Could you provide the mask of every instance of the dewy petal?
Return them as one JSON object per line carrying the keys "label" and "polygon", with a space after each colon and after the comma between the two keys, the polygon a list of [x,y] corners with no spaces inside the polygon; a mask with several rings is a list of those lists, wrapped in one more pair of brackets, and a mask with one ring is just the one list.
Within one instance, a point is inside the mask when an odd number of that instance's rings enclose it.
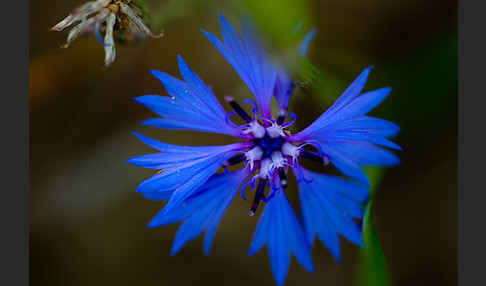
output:
{"label": "dewy petal", "polygon": [[180,72],[185,81],[180,80],[165,73],[153,70],[150,72],[161,81],[170,97],[151,95],[137,97],[135,100],[145,105],[164,118],[146,120],[143,124],[168,129],[190,129],[198,131],[209,132],[224,134],[246,138],[240,129],[228,123],[226,119],[226,113],[209,87],[194,73],[179,55],[179,64]]}
{"label": "dewy petal", "polygon": [[213,239],[219,224],[226,210],[233,200],[242,182],[249,174],[248,167],[244,169],[230,173],[218,174],[214,175],[201,187],[191,196],[187,198],[181,206],[167,213],[162,211],[154,217],[148,226],[155,227],[177,222],[184,221],[180,227],[176,235],[171,253],[173,256],[184,245],[189,241],[195,238],[205,231],[204,252],[207,256],[210,251]]}
{"label": "dewy petal", "polygon": [[361,219],[363,215],[363,209],[362,204],[368,199],[368,193],[366,188],[353,182],[334,176],[319,174],[306,170],[301,167],[298,167],[293,169],[299,179],[299,194],[303,220],[306,234],[309,241],[314,242],[316,235],[321,241],[330,251],[338,262],[340,258],[339,241],[338,234],[340,234],[348,240],[360,246],[363,246],[363,242],[360,229],[353,220],[353,218]]}
{"label": "dewy petal", "polygon": [[200,104],[205,105],[209,109],[207,110],[211,110],[216,114],[225,114],[224,108],[221,105],[219,101],[215,96],[210,88],[192,71],[187,64],[179,54],[178,59],[179,68],[181,75],[192,92],[193,93],[199,95],[194,99],[199,100]]}
{"label": "dewy petal", "polygon": [[267,245],[271,263],[272,272],[279,286],[283,285],[287,275],[289,267],[291,254],[293,252],[300,264],[308,271],[312,271],[314,269],[310,252],[310,245],[305,236],[305,234],[294,213],[285,195],[283,189],[273,189],[274,194],[267,204],[259,220],[249,251],[249,255],[253,255],[266,244]]}
{"label": "dewy petal", "polygon": [[[281,111],[287,112],[288,108],[289,101],[295,86],[294,82],[288,74],[281,68],[278,73],[277,80],[275,86],[274,95],[280,110]],[[311,41],[315,34],[316,30],[312,29],[303,39],[299,45],[298,51],[301,56],[305,56],[307,52],[308,47]]]}
{"label": "dewy petal", "polygon": [[370,117],[365,115],[385,99],[390,92],[390,88],[384,88],[372,91],[359,95],[365,84],[370,68],[366,68],[357,78],[325,113],[304,130],[289,137],[289,141],[300,142],[311,142],[319,145],[320,149],[330,158],[331,163],[346,175],[368,184],[368,179],[359,166],[364,165],[391,166],[399,164],[399,159],[392,153],[373,144],[399,150],[402,148],[387,139],[400,131],[398,126],[390,122],[381,119]]}
{"label": "dewy petal", "polygon": [[116,16],[114,13],[110,13],[106,20],[106,28],[104,40],[105,58],[105,65],[106,67],[110,65],[110,64],[114,62],[116,55],[115,45],[113,35],[113,31],[116,20]]}
{"label": "dewy petal", "polygon": [[248,147],[248,143],[237,143],[229,145],[219,146],[198,146],[194,147],[173,145],[162,143],[152,139],[139,135],[143,141],[163,152],[142,156],[138,156],[128,160],[129,163],[148,168],[163,168],[161,172],[156,174],[139,185],[137,189],[144,197],[154,200],[166,200],[170,198],[169,202],[165,209],[167,210],[174,206],[176,206],[190,195],[221,167],[222,163],[238,152]]}
{"label": "dewy petal", "polygon": [[213,35],[205,31],[202,32],[220,52],[223,56],[233,67],[254,95],[257,101],[262,117],[271,118],[271,109],[270,111],[271,98],[277,75],[277,67],[272,61],[268,54],[264,51],[263,46],[253,28],[246,19],[243,19],[241,37],[236,30],[226,18],[220,14],[220,23],[223,42]]}

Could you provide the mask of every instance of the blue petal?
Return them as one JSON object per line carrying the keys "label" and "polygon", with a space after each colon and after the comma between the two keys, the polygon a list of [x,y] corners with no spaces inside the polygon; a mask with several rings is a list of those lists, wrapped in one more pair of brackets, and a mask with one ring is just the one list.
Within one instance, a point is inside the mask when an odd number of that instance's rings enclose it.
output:
{"label": "blue petal", "polygon": [[293,81],[289,76],[289,75],[282,70],[281,70],[278,76],[275,86],[274,95],[278,105],[279,109],[280,110],[287,111],[290,98],[295,87],[295,85]]}
{"label": "blue petal", "polygon": [[174,99],[165,96],[153,95],[145,95],[138,97],[134,98],[134,100],[146,106],[156,113],[161,116],[176,117],[184,118],[184,115],[190,111],[180,105],[175,103]]}
{"label": "blue petal", "polygon": [[217,147],[186,147],[186,150],[181,151],[170,150],[165,152],[143,155],[134,157],[126,161],[134,165],[157,170],[173,168],[183,164],[187,164],[193,162],[197,160],[206,158],[213,152],[217,152],[219,148]]}
{"label": "blue petal", "polygon": [[344,107],[342,108],[326,121],[321,127],[333,124],[333,123],[349,119],[355,117],[364,115],[368,112],[374,108],[379,104],[390,94],[391,88],[384,88],[372,91],[363,94],[356,98]]}
{"label": "blue petal", "polygon": [[271,262],[272,271],[278,285],[283,285],[287,275],[289,267],[291,252],[295,255],[300,264],[308,271],[313,271],[313,266],[309,243],[306,239],[305,234],[292,209],[285,195],[283,189],[273,189],[274,194],[267,204],[261,216],[249,250],[249,255],[252,255],[262,248],[264,244],[267,244],[269,254]]}
{"label": "blue petal", "polygon": [[246,143],[239,143],[221,146],[199,146],[191,147],[166,144],[144,137],[140,137],[145,141],[162,152],[160,153],[138,156],[129,160],[127,162],[140,166],[157,169],[163,169],[161,173],[155,175],[140,184],[136,190],[147,198],[157,200],[165,200],[171,197],[166,209],[176,206],[189,196],[211,176],[220,168],[222,163],[238,152],[248,147]]}
{"label": "blue petal", "polygon": [[330,132],[328,131],[324,131],[314,138],[319,138],[322,140],[337,140],[341,139],[348,140],[352,140],[368,142],[390,148],[398,150],[402,150],[402,148],[396,144],[381,136],[365,132],[346,130],[342,130],[340,131],[334,131]]}
{"label": "blue petal", "polygon": [[357,98],[363,89],[366,83],[368,76],[370,72],[373,67],[368,67],[357,77],[343,93],[328,110],[321,115],[315,122],[308,127],[309,130],[315,126],[320,126],[330,118],[337,112],[342,108],[347,105],[356,98]]}
{"label": "blue petal", "polygon": [[367,196],[367,191],[364,187],[350,181],[333,176],[318,174],[299,167],[293,170],[299,178],[299,194],[302,210],[302,214],[305,230],[309,241],[313,241],[316,235],[330,251],[336,260],[340,261],[338,233],[350,241],[360,246],[364,245],[363,244],[360,228],[353,222],[352,218],[362,218],[364,210],[361,205]]}
{"label": "blue petal", "polygon": [[[201,119],[197,121],[193,120],[173,120],[165,118],[153,118],[142,121],[142,125],[155,127],[163,129],[176,130],[191,130],[204,132],[225,133],[223,132],[216,132],[213,122],[206,120],[201,118]],[[234,136],[241,136],[236,132],[235,132]],[[194,119],[198,118],[198,115],[191,118]]]}
{"label": "blue petal", "polygon": [[218,226],[226,210],[230,205],[242,182],[249,174],[246,168],[232,173],[218,174],[214,175],[201,187],[191,196],[187,198],[181,206],[169,212],[163,210],[156,215],[148,225],[150,227],[155,227],[177,222],[184,221],[177,232],[172,249],[171,256],[176,253],[189,241],[195,238],[205,231],[204,250],[205,255],[209,254],[214,236]]}
{"label": "blue petal", "polygon": [[136,136],[143,142],[151,147],[160,151],[165,151],[169,145],[143,135],[137,132],[133,132],[134,135]]}
{"label": "blue petal", "polygon": [[399,164],[400,160],[392,153],[375,145],[379,145],[393,149],[401,150],[400,146],[387,139],[397,134],[400,129],[396,124],[380,119],[365,115],[384,100],[390,92],[391,88],[384,88],[372,91],[359,95],[363,88],[370,71],[371,67],[364,70],[333,105],[313,123],[302,131],[291,136],[289,140],[296,142],[308,142],[318,146],[330,159],[331,163],[343,173],[366,184],[369,184],[366,174],[359,167],[363,165],[386,166],[393,166]]}
{"label": "blue petal", "polygon": [[369,186],[369,181],[364,171],[360,168],[359,163],[355,161],[353,157],[349,157],[335,149],[325,147],[326,145],[321,144],[321,147],[326,155],[328,156],[332,164],[340,171],[344,174],[361,182]]}
{"label": "blue petal", "polygon": [[332,150],[331,153],[335,153],[337,152],[348,158],[351,158],[360,165],[373,166],[394,166],[399,164],[400,162],[399,158],[391,152],[367,142],[351,140],[328,140],[324,145],[324,150]]}
{"label": "blue petal", "polygon": [[159,187],[161,178],[161,174],[155,174],[150,178],[142,182],[137,188],[137,192],[139,192],[146,198],[152,200],[168,200],[174,191],[171,189],[160,189]]}
{"label": "blue petal", "polygon": [[[239,150],[239,147],[235,145],[231,147],[227,146],[182,146],[163,143],[157,140],[152,139],[135,132],[133,133],[140,138],[143,142],[162,152],[156,153],[138,156],[128,159],[127,162],[135,165],[153,169],[168,169],[180,166],[184,164],[189,164],[197,160],[206,158],[213,155],[220,153],[226,149],[234,147]],[[239,144],[242,149],[248,145],[246,144]]]}
{"label": "blue petal", "polygon": [[360,117],[355,117],[348,120],[342,121],[332,125],[325,129],[329,131],[340,130],[356,131],[355,130],[363,131],[372,134],[385,137],[391,137],[396,135],[400,131],[400,127],[394,123],[378,118],[367,116],[358,116]]}
{"label": "blue petal", "polygon": [[226,18],[221,13],[219,17],[223,42],[213,35],[205,31],[202,31],[209,40],[220,52],[223,56],[233,67],[254,95],[257,101],[261,114],[266,117],[270,117],[270,111],[271,98],[277,75],[277,68],[271,60],[268,54],[263,50],[263,46],[248,21],[243,21],[241,38],[236,30]]}
{"label": "blue petal", "polygon": [[298,51],[301,56],[305,56],[306,54],[311,41],[313,38],[316,32],[316,31],[315,27],[314,29],[310,29],[312,30],[308,32],[299,45]]}
{"label": "blue petal", "polygon": [[172,97],[167,97],[152,95],[148,95],[135,98],[137,102],[144,104],[163,118],[147,120],[143,124],[168,129],[189,129],[199,131],[226,134],[234,136],[242,137],[241,131],[237,128],[226,121],[226,113],[223,108],[210,89],[189,67],[179,55],[179,66],[181,74],[185,81],[182,81],[163,72],[153,70],[150,72],[162,82],[167,92]]}
{"label": "blue petal", "polygon": [[400,129],[396,124],[380,119],[367,116],[359,116],[361,117],[356,117],[346,120],[337,122],[320,130],[315,137],[321,140],[332,139],[343,139],[363,141],[380,145],[394,149],[401,150],[401,147],[385,138],[396,135]]}
{"label": "blue petal", "polygon": [[198,95],[194,99],[199,101],[201,105],[206,105],[206,109],[213,112],[215,114],[225,114],[224,109],[211,90],[189,67],[180,55],[178,55],[178,60],[179,68],[181,75],[185,81],[192,92],[192,93]]}

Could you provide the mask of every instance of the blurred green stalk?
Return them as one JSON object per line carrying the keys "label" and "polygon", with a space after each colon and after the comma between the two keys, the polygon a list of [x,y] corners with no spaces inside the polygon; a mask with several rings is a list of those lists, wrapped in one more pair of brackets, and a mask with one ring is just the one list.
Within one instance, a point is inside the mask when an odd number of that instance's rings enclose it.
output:
{"label": "blurred green stalk", "polygon": [[358,285],[369,286],[388,286],[392,285],[391,280],[386,261],[378,235],[374,227],[372,219],[372,210],[374,197],[384,175],[384,168],[366,168],[366,172],[370,180],[370,199],[366,206],[362,225],[365,248],[360,258],[358,273]]}

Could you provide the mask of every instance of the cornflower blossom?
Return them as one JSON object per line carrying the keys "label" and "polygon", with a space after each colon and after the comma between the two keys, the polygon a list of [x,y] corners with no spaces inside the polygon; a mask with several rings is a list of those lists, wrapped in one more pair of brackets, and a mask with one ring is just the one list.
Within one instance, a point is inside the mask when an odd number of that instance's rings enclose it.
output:
{"label": "cornflower blossom", "polygon": [[[339,261],[339,234],[356,245],[363,246],[361,230],[353,219],[362,219],[363,205],[368,197],[368,180],[360,165],[392,166],[400,162],[394,154],[379,146],[400,150],[399,146],[386,139],[399,132],[399,127],[393,123],[365,115],[385,99],[391,88],[383,88],[361,94],[371,68],[365,69],[326,112],[307,128],[293,135],[287,129],[297,117],[288,113],[288,103],[294,88],[293,80],[270,57],[251,24],[243,19],[241,34],[220,14],[222,41],[206,31],[202,32],[237,72],[255,97],[256,102],[250,99],[243,101],[254,106],[250,114],[231,97],[224,97],[233,111],[227,113],[209,87],[191,70],[182,57],[178,57],[181,80],[160,71],[151,71],[162,83],[170,97],[154,95],[139,96],[135,99],[162,117],[145,120],[142,124],[165,129],[188,130],[224,134],[240,138],[243,142],[220,146],[180,146],[163,143],[135,133],[141,140],[160,152],[135,157],[127,161],[135,165],[158,170],[153,176],[140,184],[137,189],[144,197],[153,200],[168,200],[167,204],[147,225],[153,227],[182,222],[174,240],[171,255],[179,251],[183,245],[205,232],[204,253],[209,254],[216,230],[226,210],[242,186],[241,195],[245,200],[244,191],[248,184],[255,190],[248,214],[254,215],[262,201],[266,202],[249,249],[250,256],[267,244],[272,271],[278,285],[283,285],[287,275],[292,253],[303,267],[310,272],[314,269],[310,250],[317,236]],[[290,169],[298,180],[302,218],[300,222],[286,198],[287,178]],[[323,165],[330,164],[354,180],[311,172],[300,165],[300,161],[306,159]],[[314,34],[313,30],[303,38],[297,49],[303,57]],[[272,95],[278,103],[278,113],[275,117],[271,111]],[[238,115],[245,123],[239,126],[230,119]],[[230,172],[227,167],[241,164],[241,169]],[[312,145],[314,152],[307,149]],[[217,173],[222,167],[225,171]]]}
{"label": "cornflower blossom", "polygon": [[[58,31],[62,31],[70,26],[74,25],[69,32],[66,43],[61,47],[66,48],[81,35],[88,35],[94,33],[97,39],[105,49],[105,65],[106,67],[113,63],[116,56],[115,43],[115,39],[124,42],[135,42],[143,40],[148,36],[158,38],[163,36],[163,32],[157,35],[153,34],[144,22],[143,15],[143,9],[133,0],[97,0],[87,2],[74,10],[73,12],[60,22],[51,28],[51,30]],[[105,34],[104,38],[101,34],[102,30]]]}

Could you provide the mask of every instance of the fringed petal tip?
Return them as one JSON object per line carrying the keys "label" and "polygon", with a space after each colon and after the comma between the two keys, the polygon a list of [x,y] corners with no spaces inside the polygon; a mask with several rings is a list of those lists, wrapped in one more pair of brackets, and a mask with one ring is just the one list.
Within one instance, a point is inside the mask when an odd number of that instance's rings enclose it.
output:
{"label": "fringed petal tip", "polygon": [[143,141],[145,138],[149,138],[145,136],[138,132],[134,131],[131,132],[131,133],[141,140]]}
{"label": "fringed petal tip", "polygon": [[134,131],[132,131],[132,134],[136,136],[139,140],[146,144],[155,149],[160,150],[160,148],[157,148],[157,145],[161,143],[159,141],[146,136],[138,132]]}
{"label": "fringed petal tip", "polygon": [[175,255],[185,244],[194,239],[204,232],[204,239],[203,254],[209,255],[211,248],[212,242],[222,217],[233,200],[242,182],[248,175],[247,170],[241,170],[230,173],[213,175],[208,181],[189,196],[179,207],[170,209],[167,205],[160,211],[148,225],[150,227],[154,227],[172,223],[182,222],[175,236],[171,252],[171,255]]}
{"label": "fringed petal tip", "polygon": [[148,98],[152,96],[153,95],[144,95],[140,96],[134,97],[131,99],[135,101],[138,103],[144,104],[150,99]]}
{"label": "fringed petal tip", "polygon": [[152,219],[149,223],[147,223],[146,227],[149,228],[155,228],[160,226],[162,225],[158,223],[154,220],[156,219]]}
{"label": "fringed petal tip", "polygon": [[299,196],[302,209],[302,216],[304,226],[308,239],[313,240],[317,236],[322,243],[326,246],[336,261],[340,262],[340,248],[339,235],[356,245],[363,247],[363,240],[361,227],[357,225],[354,219],[362,219],[364,211],[362,205],[369,195],[366,187],[349,180],[346,180],[339,177],[315,173],[302,168],[300,172],[313,179],[312,180],[299,182]]}
{"label": "fringed petal tip", "polygon": [[160,81],[163,83],[164,83],[164,81],[169,75],[161,71],[153,69],[150,69],[150,73]]}
{"label": "fringed petal tip", "polygon": [[371,65],[364,69],[364,71],[370,72],[373,68],[374,70],[374,65]]}
{"label": "fringed petal tip", "polygon": [[127,159],[124,161],[132,165],[139,166],[137,163],[138,162],[134,159],[136,158],[131,158]]}
{"label": "fringed petal tip", "polygon": [[305,56],[307,52],[309,46],[317,31],[317,29],[316,28],[312,28],[304,37],[299,45],[298,50],[298,51],[301,56]]}
{"label": "fringed petal tip", "polygon": [[309,272],[314,271],[314,268],[310,251],[311,247],[308,243],[305,237],[305,232],[294,213],[285,195],[284,191],[281,188],[274,192],[274,196],[267,204],[261,215],[248,252],[250,256],[254,254],[266,245],[269,254],[272,272],[278,285],[283,285],[289,269],[292,254],[296,257],[297,261]]}

